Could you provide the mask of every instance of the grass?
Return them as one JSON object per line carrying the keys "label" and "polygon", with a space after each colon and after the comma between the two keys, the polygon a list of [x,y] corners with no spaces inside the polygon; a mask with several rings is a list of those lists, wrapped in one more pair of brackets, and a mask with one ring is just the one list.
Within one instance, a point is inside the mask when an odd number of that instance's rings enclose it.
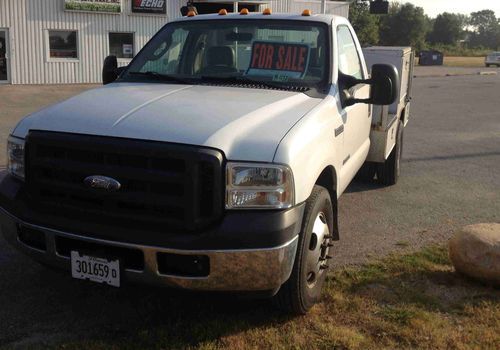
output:
{"label": "grass", "polygon": [[444,64],[445,66],[454,67],[485,67],[485,57],[445,57],[444,60]]}
{"label": "grass", "polygon": [[[485,57],[461,57],[449,56],[445,56],[444,59],[444,66],[451,67],[456,67],[477,68],[484,68],[485,66]],[[418,58],[415,64],[418,65]]]}
{"label": "grass", "polygon": [[427,49],[433,49],[442,52],[445,56],[460,57],[484,57],[493,50],[482,47],[470,48],[460,45],[433,45]]}
{"label": "grass", "polygon": [[453,272],[444,246],[428,248],[416,253],[401,255],[393,255],[383,260],[360,267],[340,269],[331,273],[327,283],[322,301],[308,315],[301,317],[292,317],[274,310],[268,301],[234,300],[230,298],[208,299],[197,303],[191,294],[190,301],[175,301],[167,310],[158,310],[163,316],[154,321],[145,316],[144,326],[125,333],[101,335],[97,338],[57,345],[65,349],[139,349],[146,348],[169,349],[385,349],[406,348],[439,349],[500,349],[500,291],[465,279]]}

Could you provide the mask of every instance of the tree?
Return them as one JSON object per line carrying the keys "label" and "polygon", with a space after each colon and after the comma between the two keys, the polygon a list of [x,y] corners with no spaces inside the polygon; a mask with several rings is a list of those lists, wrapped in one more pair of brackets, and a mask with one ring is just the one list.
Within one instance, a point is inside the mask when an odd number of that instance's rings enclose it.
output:
{"label": "tree", "polygon": [[409,45],[418,49],[419,50],[425,46],[425,41],[429,26],[428,23],[428,18],[425,16],[423,8],[415,6],[409,3],[402,4],[396,3],[392,3],[389,10],[389,14],[383,17],[382,18],[380,37],[381,44],[392,46],[404,46]]}
{"label": "tree", "polygon": [[437,43],[452,45],[457,43],[457,41],[461,39],[464,33],[464,29],[467,20],[466,16],[458,14],[447,13],[439,14],[433,22],[432,26],[432,30],[429,34],[428,38],[430,42],[434,44]]}
{"label": "tree", "polygon": [[370,14],[369,6],[368,2],[361,0],[357,0],[350,5],[349,12],[349,18],[352,25],[355,31],[362,46],[376,45],[379,41],[379,31],[380,21],[378,16]]}
{"label": "tree", "polygon": [[472,46],[482,46],[494,49],[497,49],[500,45],[500,23],[493,10],[483,10],[478,12],[473,12],[471,15],[469,25],[473,28],[473,32],[471,38],[471,42]]}

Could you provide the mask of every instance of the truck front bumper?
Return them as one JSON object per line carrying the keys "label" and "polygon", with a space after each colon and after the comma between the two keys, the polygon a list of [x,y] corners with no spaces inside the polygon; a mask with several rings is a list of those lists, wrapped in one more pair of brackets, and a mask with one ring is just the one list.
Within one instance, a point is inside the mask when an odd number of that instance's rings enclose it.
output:
{"label": "truck front bumper", "polygon": [[[9,197],[23,196],[12,187],[19,185],[4,174],[0,174],[0,227],[4,236],[9,243],[34,259],[54,267],[72,271],[69,250],[82,250],[87,254],[123,258],[125,262],[133,251],[133,264],[122,263],[121,279],[125,282],[137,282],[196,290],[217,291],[255,291],[276,292],[279,288],[290,276],[296,253],[304,206],[300,205],[288,210],[269,212],[247,212],[241,211],[226,215],[218,226],[205,233],[192,234],[192,249],[187,248],[189,242],[184,239],[181,243],[174,241],[170,244],[161,240],[157,244],[141,243],[124,237],[123,241],[102,236],[81,234],[40,224],[16,215],[19,208],[19,201],[12,202],[13,208],[9,208]],[[161,267],[166,257],[184,261],[187,265],[194,264],[199,260],[204,261],[207,273],[203,275],[187,273],[181,268],[167,269]],[[259,246],[255,241],[236,237],[233,235],[252,234],[251,230],[257,228],[267,232],[253,232],[257,238],[263,234],[269,234],[268,239]],[[215,241],[220,231],[220,248],[214,243],[204,250],[199,238],[209,234]],[[231,226],[234,231],[231,235]]]}

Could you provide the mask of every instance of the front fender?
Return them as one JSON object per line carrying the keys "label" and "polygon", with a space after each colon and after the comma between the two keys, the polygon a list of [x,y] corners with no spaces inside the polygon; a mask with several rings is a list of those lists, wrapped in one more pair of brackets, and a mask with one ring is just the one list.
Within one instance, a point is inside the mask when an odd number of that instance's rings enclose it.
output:
{"label": "front fender", "polygon": [[338,111],[336,99],[329,94],[323,101],[300,120],[285,136],[278,147],[273,162],[287,164],[291,167],[294,175],[296,203],[301,203],[309,197],[316,182],[325,168],[332,167],[335,175],[333,191],[339,196],[339,179],[337,178],[342,162],[343,140],[343,134],[335,135],[335,129],[344,123]]}

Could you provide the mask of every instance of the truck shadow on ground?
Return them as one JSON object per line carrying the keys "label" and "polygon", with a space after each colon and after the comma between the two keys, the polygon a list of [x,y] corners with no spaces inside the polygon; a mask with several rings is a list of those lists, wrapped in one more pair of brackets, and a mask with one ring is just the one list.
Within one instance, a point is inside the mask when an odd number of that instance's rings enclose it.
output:
{"label": "truck shadow on ground", "polygon": [[[72,279],[67,273],[48,269],[15,257],[1,266],[10,271],[0,270],[0,278],[11,274],[9,288],[1,284],[0,344],[23,348],[30,345],[34,347],[66,344],[70,348],[168,348],[209,347],[235,337],[248,338],[264,336],[269,328],[281,333],[291,323],[307,332],[309,320],[320,318],[341,326],[345,326],[346,311],[351,322],[365,323],[370,327],[378,327],[381,322],[392,322],[401,327],[406,326],[423,312],[439,326],[439,317],[453,318],[476,306],[482,311],[500,300],[500,292],[492,288],[464,278],[453,271],[446,261],[441,262],[432,257],[423,262],[411,255],[384,265],[374,265],[359,269],[332,271],[327,281],[321,306],[305,317],[293,317],[275,309],[270,301],[248,299],[229,294],[195,293],[147,286],[125,285],[119,289]],[[26,271],[24,275],[17,273],[16,268]],[[476,321],[482,317],[478,314]]]}
{"label": "truck shadow on ground", "polygon": [[[96,331],[95,338],[103,338],[107,343],[111,339],[124,340],[132,336],[137,344],[152,341],[151,347],[158,340],[167,341],[170,346],[183,348],[190,345],[195,346],[199,344],[216,340],[223,336],[229,335],[275,323],[283,323],[289,321],[292,317],[276,310],[269,299],[254,299],[236,296],[229,294],[199,293],[157,288],[149,289],[143,286],[129,286],[118,293],[114,291],[106,291],[104,295],[90,297],[88,306],[92,307],[92,300],[101,305],[100,310],[90,314],[85,319],[90,324],[99,318],[100,327],[92,326],[90,330]],[[74,317],[78,318],[77,314],[72,313]],[[92,295],[95,291],[87,291]]]}
{"label": "truck shadow on ground", "polygon": [[370,182],[356,179],[354,179],[344,192],[347,193],[352,193],[363,192],[382,189],[387,187],[375,179],[374,180]]}
{"label": "truck shadow on ground", "polygon": [[137,285],[125,285],[120,288],[115,288],[90,282],[74,280],[64,272],[51,270],[37,265],[30,270],[28,279],[21,278],[14,280],[9,289],[1,288],[0,301],[3,305],[7,304],[0,317],[0,324],[4,323],[7,329],[0,328],[0,346],[39,343],[41,334],[43,343],[51,345],[76,341],[100,341],[125,345],[129,341],[142,344],[146,347],[158,347],[158,341],[167,342],[169,347],[179,348],[217,340],[221,337],[272,324],[285,323],[294,317],[277,310],[269,299],[258,299],[232,294],[192,292],[166,288]]}

